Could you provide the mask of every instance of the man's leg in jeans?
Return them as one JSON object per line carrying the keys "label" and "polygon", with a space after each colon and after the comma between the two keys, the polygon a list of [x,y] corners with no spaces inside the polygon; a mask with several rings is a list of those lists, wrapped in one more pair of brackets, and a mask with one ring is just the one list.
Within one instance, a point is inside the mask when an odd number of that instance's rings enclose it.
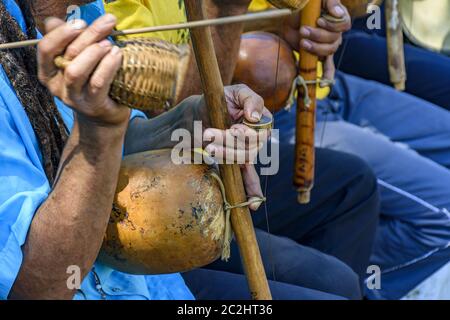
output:
{"label": "man's leg in jeans", "polygon": [[[244,275],[222,271],[203,269],[198,269],[185,273],[182,275],[187,285],[197,300],[250,300],[250,295],[246,279]],[[269,285],[271,290],[272,296],[275,300],[342,300],[345,298],[323,292],[289,284],[270,280]]]}
{"label": "man's leg in jeans", "polygon": [[[350,299],[361,299],[361,293],[359,279],[356,273],[348,266],[336,258],[320,252],[314,249],[303,246],[290,239],[270,234],[264,231],[256,229],[256,234],[267,276],[272,281],[309,289]],[[210,265],[205,267],[206,269],[229,272],[237,274],[244,274],[238,249],[234,240],[231,249],[231,257],[228,262],[218,261]]]}
{"label": "man's leg in jeans", "polygon": [[316,173],[315,186],[312,192],[311,204],[301,206],[297,201],[297,192],[292,183],[293,174],[295,123],[295,112],[282,111],[277,114],[275,120],[276,128],[280,129],[280,168],[278,173],[274,176],[261,177],[263,188],[268,199],[266,204],[253,216],[256,227],[266,230],[268,224],[271,233],[289,238],[337,258],[351,267],[361,278],[365,277],[379,215],[379,195],[375,177],[368,165],[357,157],[347,154],[330,150],[316,149]]}
{"label": "man's leg in jeans", "polygon": [[[404,144],[418,152],[422,155],[450,169],[450,112],[426,101],[405,93],[399,92],[385,85],[341,73],[338,73],[338,80],[330,99],[340,105],[338,109],[339,115],[342,119],[357,125],[380,133],[386,136],[391,140],[398,143]],[[320,108],[328,106],[324,103],[319,106]]]}
{"label": "man's leg in jeans", "polygon": [[[413,46],[405,44],[405,59],[408,78],[406,84],[406,92],[436,104],[450,110],[450,57],[446,56]],[[345,35],[345,45],[341,46],[341,51],[335,55],[338,69],[344,72],[367,79],[377,81],[391,86],[388,72],[386,39],[376,34],[370,34],[360,31],[352,31]]]}
{"label": "man's leg in jeans", "polygon": [[397,92],[385,86],[353,77],[340,75],[330,99],[325,103],[319,104],[319,110],[331,113],[330,118],[340,117],[345,120],[320,122],[315,134],[322,141],[322,145],[360,156],[370,164],[379,179],[382,204],[381,210],[382,216],[377,235],[372,263],[380,265],[383,273],[381,290],[368,292],[371,297],[400,298],[448,262],[450,258],[448,247],[450,240],[450,217],[447,210],[450,206],[450,170],[434,161],[446,163],[450,152],[449,113],[424,101],[406,94]]}

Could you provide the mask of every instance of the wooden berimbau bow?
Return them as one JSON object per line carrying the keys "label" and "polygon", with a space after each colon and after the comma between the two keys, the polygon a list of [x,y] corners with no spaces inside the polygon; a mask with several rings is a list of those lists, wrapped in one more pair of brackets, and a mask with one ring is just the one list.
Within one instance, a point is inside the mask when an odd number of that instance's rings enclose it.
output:
{"label": "wooden berimbau bow", "polygon": [[[210,28],[191,30],[191,38],[201,78],[210,120],[213,127],[224,130],[230,128],[230,119],[225,98],[224,89],[216,56]],[[272,299],[255,234],[253,224],[248,207],[234,208],[231,214],[232,225],[240,251],[252,298],[256,300],[268,300]],[[247,200],[239,165],[221,165],[220,170],[226,191],[226,196],[232,206],[248,201]],[[206,16],[202,0],[184,0],[189,21],[204,20]]]}
{"label": "wooden berimbau bow", "polygon": [[[298,86],[298,96],[296,120],[295,168],[294,169],[294,184],[298,189],[298,201],[302,204],[306,204],[310,202],[310,194],[314,184],[315,155],[314,136],[316,117],[316,105],[317,71],[318,57],[301,48],[300,51],[300,61],[299,66],[300,78],[303,84]],[[300,13],[301,16],[300,21],[301,26],[317,27],[317,21],[321,14],[321,6],[322,0],[310,0]]]}

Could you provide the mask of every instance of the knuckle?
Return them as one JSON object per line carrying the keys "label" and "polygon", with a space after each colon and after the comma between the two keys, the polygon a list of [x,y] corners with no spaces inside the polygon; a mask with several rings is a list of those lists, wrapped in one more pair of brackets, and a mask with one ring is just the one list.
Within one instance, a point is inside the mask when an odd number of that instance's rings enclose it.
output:
{"label": "knuckle", "polygon": [[76,68],[69,66],[65,69],[64,74],[64,78],[68,85],[70,85],[76,82],[81,76],[81,75]]}
{"label": "knuckle", "polygon": [[38,51],[39,55],[43,58],[47,57],[51,52],[51,47],[47,40],[45,38],[39,42],[38,47]]}
{"label": "knuckle", "polygon": [[339,32],[330,32],[329,35],[330,40],[334,41],[338,40],[341,36],[341,33]]}
{"label": "knuckle", "polygon": [[49,91],[51,94],[52,95],[57,97],[61,95],[58,94],[60,93],[58,89],[53,87],[54,86],[49,85],[47,86],[46,86]]}
{"label": "knuckle", "polygon": [[93,76],[90,81],[90,85],[93,91],[98,91],[103,88],[106,84],[106,80],[103,77],[99,76]]}
{"label": "knuckle", "polygon": [[323,28],[327,30],[334,30],[335,26],[332,24],[326,19],[324,19],[324,26]]}
{"label": "knuckle", "polygon": [[104,32],[101,27],[98,23],[94,23],[88,30],[91,36],[96,37],[100,35]]}
{"label": "knuckle", "polygon": [[324,33],[322,29],[320,29],[312,28],[310,32],[311,32],[311,38],[314,40],[320,39],[323,35]]}
{"label": "knuckle", "polygon": [[254,93],[254,97],[255,101],[258,106],[262,106],[264,105],[264,101],[263,97],[256,93]]}
{"label": "knuckle", "polygon": [[237,91],[250,90],[250,88],[245,84],[241,83],[236,85],[235,84],[235,88]]}
{"label": "knuckle", "polygon": [[71,58],[78,56],[81,52],[76,45],[72,44],[68,46],[66,50],[66,56],[70,57]]}

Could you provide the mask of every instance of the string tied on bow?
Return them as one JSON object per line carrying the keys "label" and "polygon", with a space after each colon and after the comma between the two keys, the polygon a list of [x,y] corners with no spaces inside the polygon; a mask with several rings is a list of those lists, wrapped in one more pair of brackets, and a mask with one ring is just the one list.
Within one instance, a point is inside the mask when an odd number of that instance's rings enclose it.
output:
{"label": "string tied on bow", "polygon": [[231,253],[231,242],[233,238],[233,233],[231,225],[231,210],[238,208],[247,207],[255,203],[262,203],[266,201],[266,197],[251,197],[248,201],[235,205],[231,205],[228,201],[226,197],[225,187],[223,182],[219,175],[214,171],[210,171],[209,176],[213,178],[218,184],[222,194],[223,200],[223,205],[225,216],[225,231],[222,251],[221,258],[224,261],[228,261],[230,257]]}
{"label": "string tied on bow", "polygon": [[308,109],[311,105],[312,101],[308,93],[308,85],[315,85],[319,84],[320,87],[330,87],[335,84],[335,80],[326,79],[324,78],[317,80],[306,80],[299,74],[293,81],[289,97],[287,104],[285,108],[286,110],[290,110],[291,106],[294,105],[297,91],[297,88],[301,86],[304,92],[304,104]]}

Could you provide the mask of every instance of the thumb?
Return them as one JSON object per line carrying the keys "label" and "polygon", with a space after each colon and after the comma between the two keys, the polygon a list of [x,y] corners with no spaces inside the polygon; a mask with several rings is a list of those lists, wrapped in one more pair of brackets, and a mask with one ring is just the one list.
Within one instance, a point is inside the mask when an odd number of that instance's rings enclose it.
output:
{"label": "thumb", "polygon": [[263,114],[264,108],[264,100],[257,94],[246,85],[235,85],[236,92],[235,90],[236,99],[238,102],[239,108],[243,109],[245,119],[252,123],[256,123],[260,121]]}
{"label": "thumb", "polygon": [[331,55],[327,57],[325,62],[324,63],[324,71],[323,78],[327,80],[333,81],[335,77],[335,73],[336,71],[333,56]]}
{"label": "thumb", "polygon": [[[249,164],[241,167],[241,171],[242,173],[246,191],[248,197],[251,200],[255,198],[263,198],[263,193],[261,187],[260,180],[255,168],[254,165]],[[255,202],[250,204],[249,208],[253,211],[257,211],[263,202]]]}

